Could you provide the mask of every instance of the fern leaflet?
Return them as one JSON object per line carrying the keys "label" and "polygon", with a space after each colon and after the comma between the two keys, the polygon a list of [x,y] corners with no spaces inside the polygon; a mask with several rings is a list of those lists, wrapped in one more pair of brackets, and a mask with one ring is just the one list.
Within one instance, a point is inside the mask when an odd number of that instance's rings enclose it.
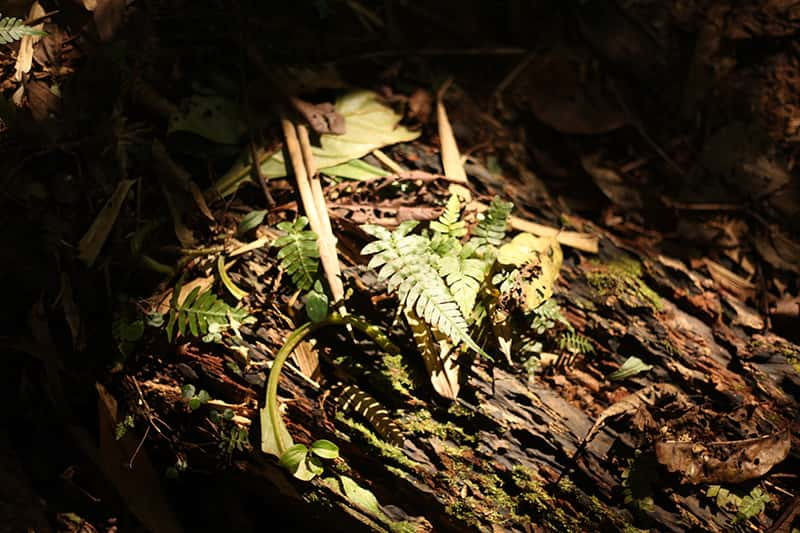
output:
{"label": "fern leaflet", "polygon": [[409,233],[417,226],[417,221],[405,221],[392,233],[382,227],[373,225],[363,225],[361,229],[378,239],[363,248],[362,255],[374,255],[367,266],[371,269],[380,268],[378,275],[379,281],[387,281],[389,293],[396,292],[401,306],[412,309],[429,324],[452,339],[454,343],[462,342],[473,350],[484,356],[489,357],[469,335],[467,323],[449,289],[434,266],[437,258],[429,251],[429,241],[426,237]]}
{"label": "fern leaflet", "polygon": [[444,211],[438,220],[430,222],[429,226],[434,232],[458,239],[466,235],[467,231],[466,223],[460,219],[460,201],[457,195],[453,195],[449,198]]}
{"label": "fern leaflet", "polygon": [[462,248],[458,255],[450,254],[441,258],[438,264],[438,272],[445,280],[463,316],[470,317],[474,308],[477,296],[488,270],[491,265],[483,260],[472,257],[474,253],[474,247],[468,244]]}
{"label": "fern leaflet", "polygon": [[297,288],[304,291],[311,289],[318,274],[320,253],[317,244],[317,235],[312,231],[303,229],[308,225],[308,218],[301,216],[294,222],[282,222],[277,225],[278,229],[283,231],[287,234],[275,240],[274,245],[279,248],[277,257],[281,262],[281,266],[289,275]]}
{"label": "fern leaflet", "polygon": [[[220,330],[230,328],[235,330],[240,325],[248,321],[248,314],[246,309],[232,307],[218,297],[210,290],[200,293],[200,287],[195,287],[181,303],[177,303],[177,296],[180,291],[176,288],[175,295],[170,305],[168,322],[166,328],[167,337],[170,342],[175,338],[185,335],[187,331],[196,337],[205,336],[203,340],[217,340]],[[177,335],[174,334],[177,326]]]}
{"label": "fern leaflet", "polygon": [[3,17],[0,14],[0,44],[7,44],[18,40],[27,35],[36,36],[46,35],[47,33],[26,25],[23,20],[13,17]]}
{"label": "fern leaflet", "polygon": [[402,446],[404,439],[402,432],[386,408],[370,395],[354,385],[346,385],[342,390],[337,400],[340,411],[344,413],[352,411],[362,416],[376,431],[386,441],[396,446]]}
{"label": "fern leaflet", "polygon": [[566,351],[572,354],[589,354],[594,353],[594,348],[588,338],[580,334],[573,331],[569,331],[559,336],[558,341],[559,347],[562,351]]}
{"label": "fern leaflet", "polygon": [[506,232],[508,218],[513,207],[513,203],[503,201],[496,195],[492,201],[488,210],[473,231],[473,235],[469,242],[474,244],[478,253],[482,255],[493,248],[501,245]]}

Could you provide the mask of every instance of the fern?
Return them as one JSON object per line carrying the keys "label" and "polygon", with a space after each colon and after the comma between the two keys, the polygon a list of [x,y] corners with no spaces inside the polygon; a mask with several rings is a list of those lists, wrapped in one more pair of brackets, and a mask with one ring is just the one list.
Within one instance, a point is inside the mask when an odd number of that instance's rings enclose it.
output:
{"label": "fern", "polygon": [[377,225],[363,225],[362,230],[379,239],[363,247],[362,255],[374,255],[369,263],[368,268],[373,269],[380,267],[378,274],[379,281],[387,281],[389,293],[396,292],[401,306],[414,310],[427,323],[437,329],[456,343],[462,342],[471,349],[484,356],[489,357],[469,335],[467,323],[449,288],[434,266],[438,258],[429,251],[429,239],[421,235],[409,234],[419,222],[406,220],[393,233]]}
{"label": "fern", "polygon": [[[236,329],[242,324],[250,321],[246,309],[232,307],[215,295],[211,290],[201,293],[199,287],[195,287],[181,303],[177,303],[177,297],[180,291],[176,287],[170,306],[166,328],[167,337],[170,342],[175,338],[185,335],[187,331],[193,336],[198,337],[203,336],[206,341],[218,340],[223,329]],[[177,327],[177,335],[174,334]]]}
{"label": "fern", "polygon": [[460,201],[457,195],[453,195],[449,198],[444,211],[438,220],[431,222],[429,226],[432,231],[440,234],[458,239],[466,235],[467,231],[466,223],[460,219]]}
{"label": "fern", "polygon": [[563,334],[558,338],[559,348],[563,351],[573,354],[587,354],[594,353],[594,348],[588,338],[576,332],[571,331]]}
{"label": "fern", "polygon": [[277,256],[281,262],[281,266],[289,275],[297,288],[304,291],[311,289],[318,274],[320,253],[317,244],[317,235],[312,231],[303,229],[308,225],[308,218],[301,216],[294,222],[281,222],[276,227],[287,234],[275,240],[274,245],[279,248]]}
{"label": "fern", "polygon": [[363,417],[384,440],[396,446],[402,446],[404,439],[403,433],[393,419],[390,413],[372,396],[353,385],[347,385],[342,390],[337,400],[339,411],[345,413],[351,410]]}
{"label": "fern", "polygon": [[477,296],[491,264],[484,260],[473,257],[474,247],[468,244],[461,249],[459,255],[451,254],[441,258],[438,264],[438,272],[443,277],[455,300],[463,316],[468,318],[472,315],[475,305]]}
{"label": "fern", "polygon": [[470,241],[476,248],[478,254],[483,255],[489,250],[500,245],[505,237],[508,218],[513,207],[513,203],[503,201],[496,195],[492,201],[488,210],[473,231],[473,235]]}
{"label": "fern", "polygon": [[770,503],[771,499],[769,494],[763,492],[760,487],[754,487],[750,493],[741,498],[738,511],[732,522],[736,524],[740,522],[749,520],[759,515],[765,510],[766,504]]}
{"label": "fern", "polygon": [[25,36],[40,36],[45,35],[47,33],[26,25],[23,20],[13,17],[3,17],[0,14],[0,44],[7,44],[18,40]]}
{"label": "fern", "polygon": [[571,326],[562,313],[558,304],[554,299],[548,299],[531,312],[533,318],[531,324],[531,328],[536,334],[541,335],[546,331],[554,327],[557,322],[571,328]]}

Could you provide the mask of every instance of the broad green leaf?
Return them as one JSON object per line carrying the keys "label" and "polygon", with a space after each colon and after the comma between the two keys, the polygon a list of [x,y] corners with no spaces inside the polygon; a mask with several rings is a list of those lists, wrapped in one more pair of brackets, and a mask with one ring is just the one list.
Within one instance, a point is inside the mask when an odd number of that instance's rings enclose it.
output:
{"label": "broad green leaf", "polygon": [[196,389],[195,389],[194,385],[190,384],[185,384],[181,389],[181,397],[183,401],[188,401],[195,396]]}
{"label": "broad green leaf", "polygon": [[280,456],[279,449],[287,450],[293,446],[293,441],[279,413],[274,421],[270,416],[269,411],[266,407],[260,410],[260,418],[262,451],[271,455]]}
{"label": "broad green leaf", "polygon": [[356,180],[365,180],[388,175],[389,172],[358,159],[354,159],[344,163],[325,168],[324,171],[325,175]]}
{"label": "broad green leaf", "polygon": [[313,477],[323,474],[324,469],[323,465],[319,458],[313,455],[309,454],[305,460],[305,466],[307,470],[311,473]]}
{"label": "broad green leaf", "polygon": [[237,233],[239,236],[243,235],[259,226],[263,221],[267,213],[267,210],[254,210],[247,213],[241,220],[238,226]]}
{"label": "broad green leaf", "polygon": [[608,375],[607,380],[614,381],[625,379],[636,375],[642,372],[646,372],[653,368],[652,365],[645,364],[642,360],[636,357],[629,357],[618,370]]}
{"label": "broad green leaf", "polygon": [[311,448],[311,452],[318,457],[325,459],[334,459],[339,456],[339,449],[337,445],[330,441],[325,439],[320,439],[312,443]]}
{"label": "broad green leaf", "polygon": [[298,467],[305,459],[308,453],[308,448],[302,444],[295,444],[286,450],[279,459],[281,464],[292,472],[296,471]]}
{"label": "broad green leaf", "polygon": [[322,466],[317,460],[316,463],[309,461],[308,452],[308,448],[302,444],[296,444],[285,451],[283,455],[279,458],[281,464],[287,468],[295,477],[303,481],[308,481],[312,479],[322,472]]}
{"label": "broad green leaf", "polygon": [[363,510],[385,522],[389,518],[384,514],[376,497],[371,491],[362,487],[351,478],[347,476],[341,475],[340,480],[343,492],[350,501]]}
{"label": "broad green leaf", "polygon": [[[402,117],[391,108],[383,104],[376,93],[364,90],[357,90],[343,94],[336,102],[335,110],[345,118],[346,132],[342,135],[324,134],[320,136],[320,146],[312,147],[316,168],[326,172],[330,168],[362,157],[376,149],[387,145],[414,140],[420,133],[398,125]],[[239,162],[220,179],[213,187],[213,193],[225,197],[233,193],[240,184],[250,179],[250,165],[248,157]],[[284,177],[287,173],[282,150],[270,155],[261,165],[262,174],[266,178]]]}
{"label": "broad green leaf", "polygon": [[321,322],[328,316],[329,304],[327,295],[322,291],[317,289],[315,284],[315,288],[309,292],[307,298],[305,306],[308,315],[312,322]]}
{"label": "broad green leaf", "polygon": [[236,144],[246,130],[238,105],[234,102],[221,96],[196,94],[186,99],[182,102],[178,111],[169,118],[168,133],[181,132],[189,132],[214,142],[222,144]]}

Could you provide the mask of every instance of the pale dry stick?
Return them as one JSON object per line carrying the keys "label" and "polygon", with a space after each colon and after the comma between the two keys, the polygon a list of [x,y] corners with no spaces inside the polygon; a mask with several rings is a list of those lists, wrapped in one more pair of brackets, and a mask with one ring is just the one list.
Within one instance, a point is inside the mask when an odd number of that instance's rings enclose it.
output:
{"label": "pale dry stick", "polygon": [[[317,235],[321,262],[334,299],[340,301],[344,293],[335,246],[330,246],[332,231],[325,229],[330,227],[330,221],[327,219],[327,226],[320,218],[320,213],[305,164],[296,126],[288,119],[282,116],[281,123],[286,142],[286,147],[288,151],[300,194],[302,203],[312,229]],[[327,218],[327,209],[323,208],[326,220]],[[321,187],[318,194],[321,198]]]}
{"label": "pale dry stick", "polygon": [[441,87],[437,94],[437,119],[439,132],[440,142],[441,157],[445,175],[452,180],[464,185],[468,184],[468,180],[461,160],[461,156],[454,135],[443,101],[444,95],[452,83],[452,79],[448,79]]}
{"label": "pale dry stick", "polygon": [[307,127],[303,125],[297,125],[297,132],[302,155],[305,163],[306,173],[310,183],[313,203],[312,208],[316,210],[321,225],[318,235],[321,259],[323,264],[334,301],[341,302],[344,297],[344,290],[336,248],[336,239],[333,232],[319,175],[315,164]]}
{"label": "pale dry stick", "polygon": [[[509,225],[515,230],[531,233],[531,234],[544,237],[555,237],[560,244],[591,253],[597,253],[599,244],[596,236],[586,233],[571,231],[566,231],[540,224],[515,216],[509,216]],[[479,212],[483,212],[488,210],[488,205],[475,201],[469,204],[469,208]]]}
{"label": "pale dry stick", "polygon": [[372,155],[376,157],[380,162],[390,170],[396,174],[401,174],[407,171],[378,148],[372,151]]}

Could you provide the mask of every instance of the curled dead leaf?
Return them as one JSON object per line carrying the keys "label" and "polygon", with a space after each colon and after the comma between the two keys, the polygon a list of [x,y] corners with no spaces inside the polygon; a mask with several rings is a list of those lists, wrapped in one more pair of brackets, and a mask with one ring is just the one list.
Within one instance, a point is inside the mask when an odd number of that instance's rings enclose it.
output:
{"label": "curled dead leaf", "polygon": [[592,63],[592,57],[589,51],[583,48],[561,46],[536,55],[515,86],[515,90],[525,102],[538,120],[561,133],[591,135],[606,133],[623,127],[627,122],[626,115],[613,97],[607,93],[603,79],[597,72],[591,72],[586,67]]}
{"label": "curled dead leaf", "polygon": [[656,455],[659,462],[667,467],[670,472],[680,472],[683,482],[692,484],[707,483],[718,484],[739,483],[763,476],[775,465],[787,458],[790,449],[791,435],[788,429],[771,435],[750,439],[709,443],[673,441],[665,441],[656,443]]}

